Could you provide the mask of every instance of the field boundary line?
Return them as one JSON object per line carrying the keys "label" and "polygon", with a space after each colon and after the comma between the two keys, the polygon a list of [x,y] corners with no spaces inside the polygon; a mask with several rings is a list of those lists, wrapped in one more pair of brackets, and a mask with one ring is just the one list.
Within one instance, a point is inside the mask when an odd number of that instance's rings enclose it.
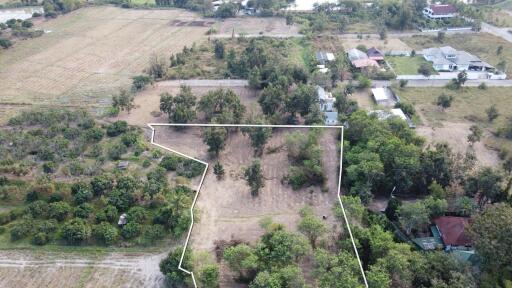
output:
{"label": "field boundary line", "polygon": [[161,123],[148,123],[151,133],[150,143],[153,145],[181,156],[198,162],[206,166],[204,170],[190,209],[191,222],[185,242],[179,264],[178,269],[190,275],[191,275],[195,288],[197,288],[195,277],[193,272],[187,270],[182,267],[183,258],[184,258],[194,224],[194,215],[193,211],[196,204],[199,193],[204,181],[207,171],[209,167],[209,163],[164,146],[155,142],[155,127],[161,126],[174,127],[255,127],[278,128],[317,128],[340,129],[340,148],[339,171],[337,194],[338,199],[352,244],[366,288],[368,288],[367,280],[355,242],[341,197],[341,185],[343,162],[343,152],[344,130],[344,126],[336,125],[295,125],[245,124],[214,124],[210,123],[206,124],[197,124]]}

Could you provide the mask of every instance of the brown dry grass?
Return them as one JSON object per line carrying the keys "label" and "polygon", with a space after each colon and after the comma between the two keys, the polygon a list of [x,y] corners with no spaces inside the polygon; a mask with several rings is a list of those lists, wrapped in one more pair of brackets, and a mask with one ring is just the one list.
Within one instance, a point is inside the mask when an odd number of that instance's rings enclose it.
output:
{"label": "brown dry grass", "polygon": [[[338,129],[326,129],[323,133],[320,142],[323,152],[324,169],[328,179],[326,184],[328,192],[322,192],[319,187],[306,188],[295,191],[288,185],[281,182],[290,167],[285,147],[271,154],[264,153],[261,158],[262,168],[265,179],[265,186],[257,197],[252,197],[248,186],[243,178],[243,168],[249,165],[253,159],[253,152],[248,137],[239,132],[235,132],[230,135],[225,149],[221,153],[218,160],[224,167],[225,173],[225,178],[219,181],[210,169],[204,181],[196,206],[200,220],[194,227],[191,238],[191,247],[196,251],[206,251],[214,255],[215,242],[219,240],[229,241],[236,240],[253,243],[263,235],[264,231],[259,225],[261,220],[269,216],[276,222],[284,224],[289,230],[296,231],[296,226],[299,219],[299,210],[306,205],[311,205],[318,217],[327,216],[326,224],[329,229],[328,240],[331,244],[336,233],[342,229],[340,222],[334,218],[332,211],[333,206],[337,203],[337,177],[339,154],[337,145],[339,134]],[[210,158],[202,141],[200,128],[189,128],[185,131],[177,132],[171,128],[157,128],[155,142],[170,148],[212,163],[218,161]],[[307,129],[298,129],[275,129],[267,147],[282,147],[287,134],[294,131],[307,134]],[[222,278],[227,287],[236,287],[225,273]]]}
{"label": "brown dry grass", "polygon": [[[147,88],[136,96],[134,101],[135,109],[130,112],[130,114],[123,112],[117,118],[120,120],[125,120],[130,124],[144,127],[149,123],[168,123],[167,115],[159,113],[159,108],[160,94],[166,92],[175,95],[178,93],[180,88],[179,81],[170,80],[158,82],[154,85]],[[254,113],[260,113],[260,108],[257,102],[258,96],[257,98],[258,92],[248,88],[242,87],[225,87],[232,90],[240,97],[241,101],[247,108],[248,113],[252,113],[251,111],[255,111]],[[191,86],[193,92],[199,101],[200,97],[208,92],[223,87],[221,86],[213,86],[207,87]]]}
{"label": "brown dry grass", "polygon": [[0,52],[0,110],[8,110],[6,104],[16,104],[39,105],[43,104],[94,107],[107,105],[111,96],[118,88],[130,85],[133,76],[141,73],[148,63],[151,54],[155,53],[168,55],[171,51],[179,51],[185,46],[206,39],[205,34],[207,27],[172,27],[169,22],[177,19],[190,20],[200,18],[195,14],[182,10],[132,10],[104,6],[83,8],[49,21],[38,24],[36,28],[51,31],[38,38],[19,42],[10,49]]}

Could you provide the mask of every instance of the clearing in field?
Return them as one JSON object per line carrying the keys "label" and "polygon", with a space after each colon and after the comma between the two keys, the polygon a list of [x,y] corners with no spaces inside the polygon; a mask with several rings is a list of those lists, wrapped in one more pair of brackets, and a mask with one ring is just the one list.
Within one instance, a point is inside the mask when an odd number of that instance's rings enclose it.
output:
{"label": "clearing in field", "polygon": [[[489,87],[485,90],[474,87],[466,87],[461,91],[455,91],[440,87],[412,88],[394,89],[401,99],[414,105],[417,113],[422,123],[416,129],[418,133],[433,142],[448,142],[455,151],[465,152],[469,145],[467,137],[470,133],[470,125],[477,124],[485,130],[481,142],[474,143],[474,147],[479,162],[486,166],[495,166],[499,164],[500,160],[496,151],[512,148],[512,142],[504,138],[495,136],[497,131],[506,125],[512,115],[510,109],[508,109],[512,93],[511,89],[506,87]],[[436,105],[437,97],[443,93],[454,97],[454,101],[449,108],[443,110]],[[487,118],[486,111],[491,105],[495,105],[499,113],[498,118],[491,122]]]}
{"label": "clearing in field", "polygon": [[[325,239],[329,245],[335,243],[339,234],[348,232],[351,238],[356,257],[359,258],[340,196],[342,146],[338,149],[338,144],[343,135],[343,126],[303,126],[265,125],[272,128],[272,135],[260,158],[264,179],[264,186],[257,196],[252,196],[244,177],[244,168],[252,164],[253,152],[249,138],[240,131],[240,126],[253,127],[262,125],[181,124],[149,124],[152,130],[151,143],[168,150],[189,157],[207,165],[190,212],[201,220],[197,223],[191,223],[190,231],[185,244],[196,253],[202,253],[206,262],[218,261],[221,265],[221,287],[238,287],[225,263],[218,256],[220,243],[254,243],[264,234],[264,230],[258,223],[270,216],[274,222],[284,224],[288,230],[296,231],[300,209],[307,205],[312,207],[316,215],[323,218],[330,230]],[[300,188],[295,190],[283,180],[289,172],[290,165],[287,154],[287,136],[291,133],[300,133],[306,135],[310,129],[321,129],[318,143],[322,149],[323,170],[327,178],[323,187],[313,186]],[[224,149],[216,159],[212,158],[202,140],[201,129],[206,126],[229,126],[231,130]],[[312,282],[312,259],[306,259],[302,265],[305,278]],[[222,163],[226,175],[222,179],[218,179],[212,170],[212,162]],[[333,213],[333,205],[341,205],[345,221],[340,223]],[[193,271],[188,271],[180,267],[184,271],[190,274],[195,281]],[[178,130],[171,126],[187,126]],[[364,281],[364,273],[361,266]]]}
{"label": "clearing in field", "polygon": [[176,26],[170,24],[177,20],[189,22],[203,20],[196,14],[179,9],[161,10],[134,10],[103,6],[101,7],[89,7],[77,10],[52,20],[45,21],[35,27],[47,31],[42,37],[18,42],[14,47],[0,52],[0,109],[1,121],[7,119],[7,110],[28,105],[49,105],[103,107],[109,104],[111,96],[121,87],[129,88],[132,77],[141,73],[147,65],[152,54],[165,54],[181,51],[184,46],[190,46],[195,42],[206,40],[207,25],[196,25]]}

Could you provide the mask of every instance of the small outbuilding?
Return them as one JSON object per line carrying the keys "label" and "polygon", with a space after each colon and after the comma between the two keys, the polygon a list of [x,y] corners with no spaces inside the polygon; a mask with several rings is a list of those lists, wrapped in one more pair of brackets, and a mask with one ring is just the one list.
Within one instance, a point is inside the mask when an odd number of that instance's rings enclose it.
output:
{"label": "small outbuilding", "polygon": [[119,218],[118,223],[119,226],[123,226],[127,224],[127,220],[126,217],[127,217],[126,213],[122,213],[124,214],[121,214]]}
{"label": "small outbuilding", "polygon": [[367,54],[369,59],[371,59],[377,61],[383,61],[384,59],[384,54],[378,49],[374,47],[373,47],[369,49],[368,48]]}
{"label": "small outbuilding", "polygon": [[328,62],[334,61],[335,59],[335,57],[333,53],[321,51],[317,51],[319,52],[316,52],[316,58],[318,62],[322,65],[324,65]]}
{"label": "small outbuilding", "polygon": [[380,88],[375,88],[371,89],[372,95],[374,100],[377,105],[380,105],[386,107],[394,107],[394,106],[397,102],[397,98],[391,89],[390,89],[386,87],[378,87]]}

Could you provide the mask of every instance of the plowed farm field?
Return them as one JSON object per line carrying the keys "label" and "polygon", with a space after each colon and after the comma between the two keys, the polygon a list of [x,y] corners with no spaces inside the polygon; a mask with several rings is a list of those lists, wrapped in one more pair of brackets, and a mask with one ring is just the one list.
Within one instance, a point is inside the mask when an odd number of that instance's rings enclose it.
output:
{"label": "plowed farm field", "polygon": [[[57,18],[36,24],[36,28],[44,30],[45,34],[39,38],[18,41],[11,49],[0,51],[0,122],[19,109],[30,105],[57,105],[71,107],[76,106],[94,108],[100,108],[108,105],[112,95],[121,87],[129,87],[132,77],[139,74],[147,67],[152,53],[168,57],[171,53],[179,51],[185,46],[190,46],[195,42],[206,40],[205,34],[211,23],[205,22],[196,14],[182,10],[142,10],[124,9],[108,6],[83,8]],[[172,25],[178,21],[188,23],[204,23],[204,25]]]}

